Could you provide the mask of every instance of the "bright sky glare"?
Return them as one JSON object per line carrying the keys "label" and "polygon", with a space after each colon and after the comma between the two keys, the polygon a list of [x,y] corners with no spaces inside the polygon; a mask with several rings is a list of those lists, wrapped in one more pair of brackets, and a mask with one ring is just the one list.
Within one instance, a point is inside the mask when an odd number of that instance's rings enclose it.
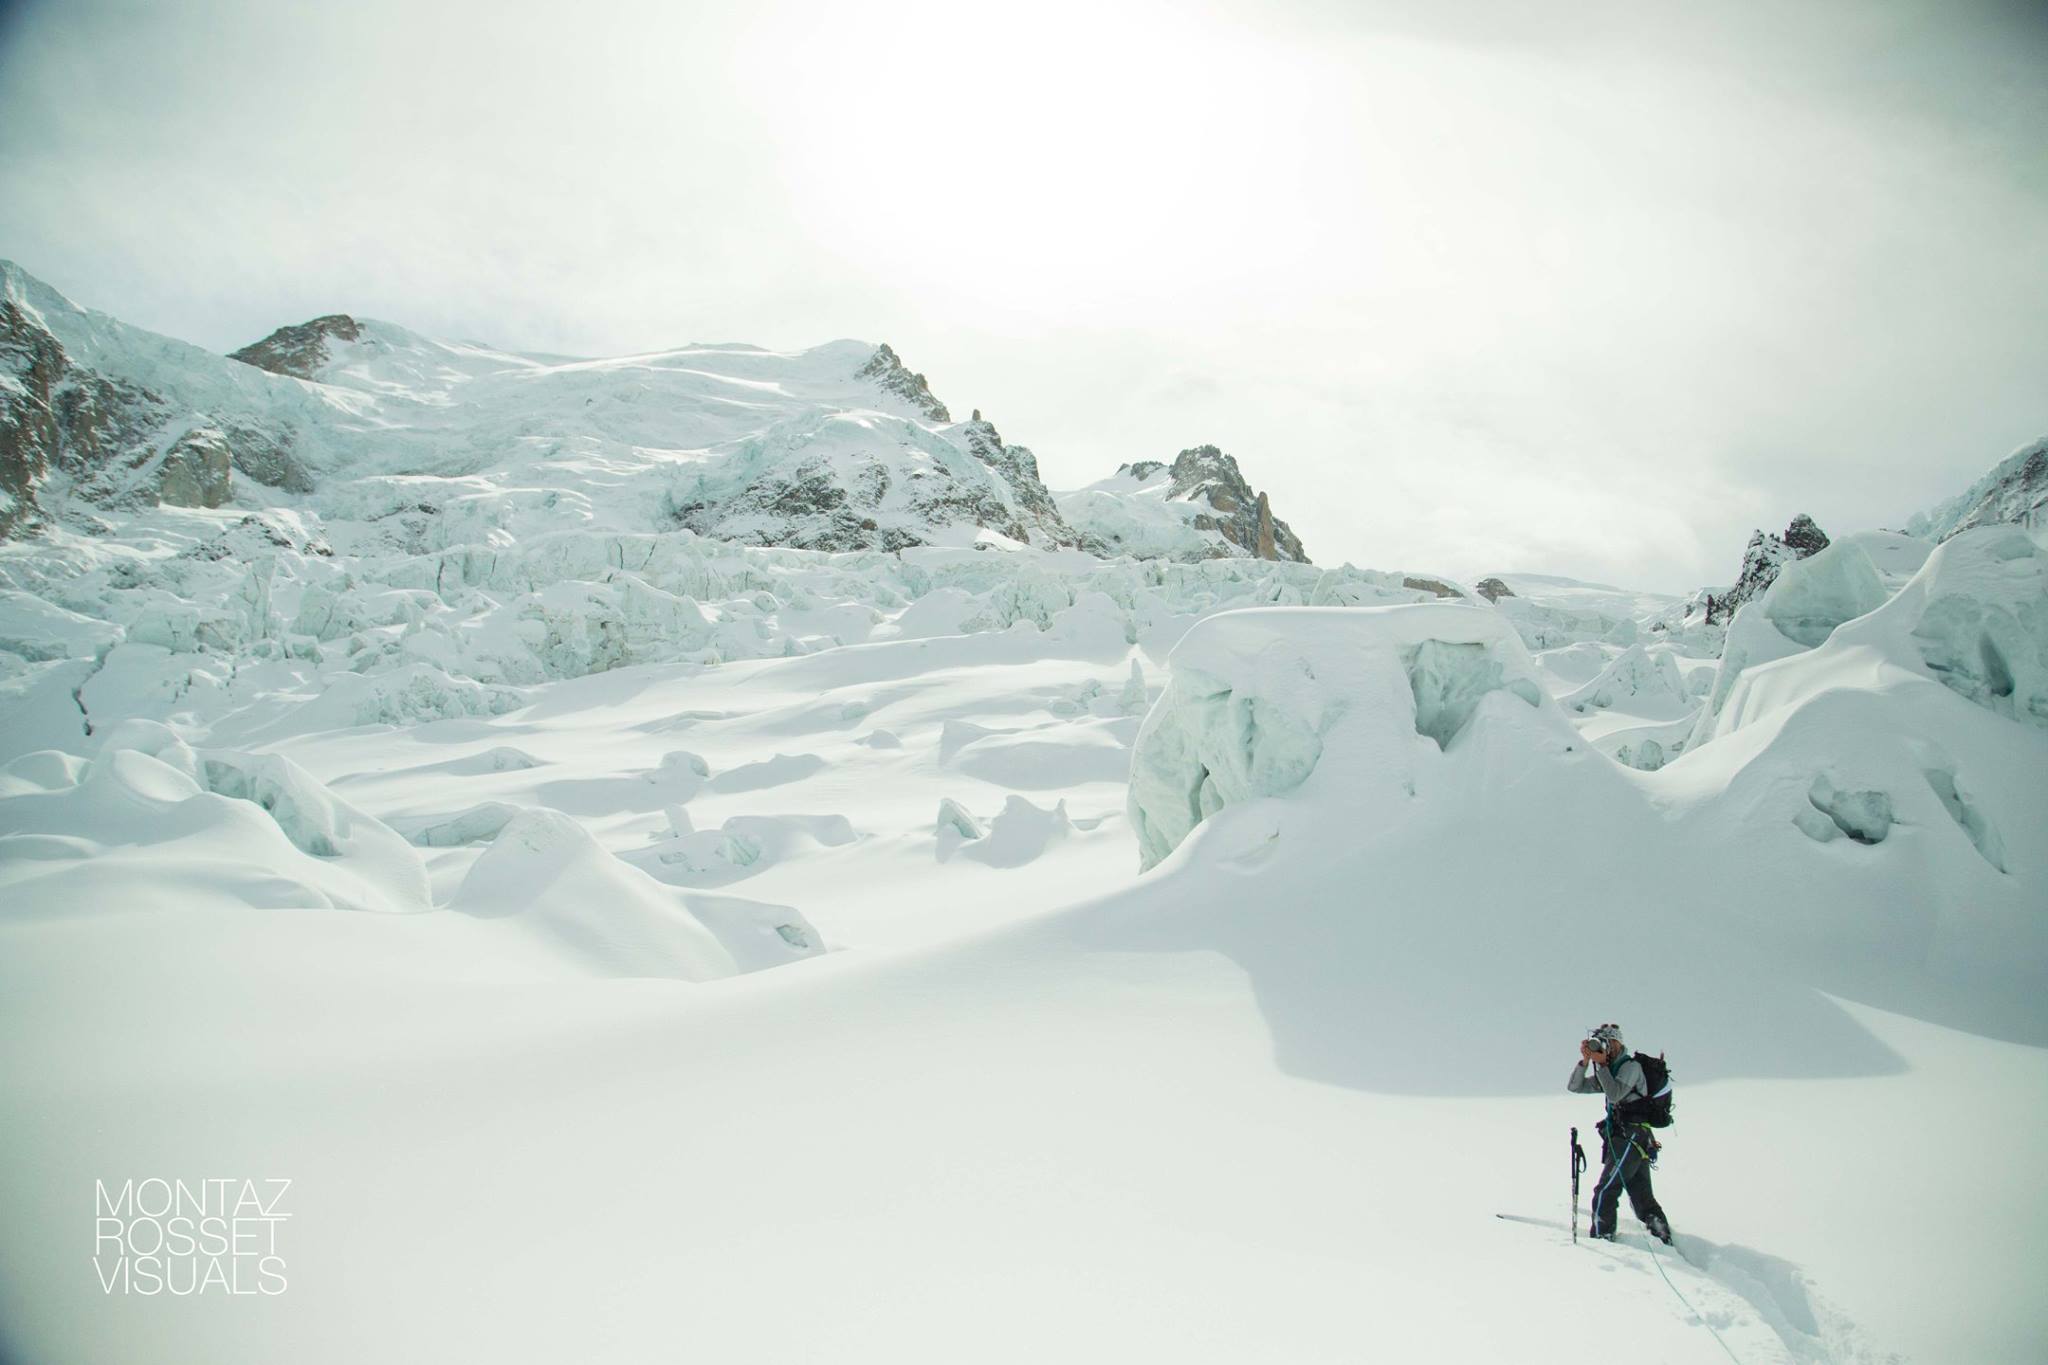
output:
{"label": "bright sky glare", "polygon": [[2048,427],[2048,6],[2024,0],[1729,0],[1720,4],[1176,3],[759,0],[755,3],[116,3],[0,4],[0,251],[92,307],[222,350],[336,309],[519,349],[612,355],[710,339],[796,348],[848,335],[891,342],[959,414],[978,406],[1065,487],[1205,441],[1235,452],[1321,562],[1456,573],[1527,569],[1678,591],[1730,579],[1748,531],[1806,510],[1831,530],[1897,524]]}

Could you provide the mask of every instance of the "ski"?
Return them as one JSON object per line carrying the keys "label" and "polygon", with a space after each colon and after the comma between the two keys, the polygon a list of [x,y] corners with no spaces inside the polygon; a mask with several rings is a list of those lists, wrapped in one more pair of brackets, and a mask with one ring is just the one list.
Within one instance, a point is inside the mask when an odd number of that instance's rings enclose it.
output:
{"label": "ski", "polygon": [[1496,1212],[1495,1217],[1502,1220],[1522,1223],[1550,1228],[1554,1230],[1565,1230],[1563,1225],[1552,1219],[1545,1219],[1522,1215],[1500,1212]]}

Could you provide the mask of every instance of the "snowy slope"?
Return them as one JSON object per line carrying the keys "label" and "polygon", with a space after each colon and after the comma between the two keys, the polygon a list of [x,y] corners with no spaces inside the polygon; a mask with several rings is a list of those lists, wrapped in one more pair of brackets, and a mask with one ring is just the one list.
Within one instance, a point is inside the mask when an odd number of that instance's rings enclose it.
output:
{"label": "snowy slope", "polygon": [[[54,476],[34,495],[45,516],[92,528],[95,508],[169,501],[377,519],[414,512],[424,541],[443,545],[483,528],[528,533],[547,523],[641,532],[683,528],[738,541],[840,550],[973,543],[979,534],[1048,545],[1072,541],[1028,459],[999,464],[975,455],[964,430],[887,348],[845,340],[795,353],[710,345],[598,361],[512,354],[477,345],[436,341],[391,324],[338,315],[284,331],[236,354],[284,372],[204,352],[78,307],[11,264],[0,263],[11,329],[24,344],[45,336],[63,351],[67,384],[113,386],[132,437],[107,451],[84,439],[52,441]],[[190,432],[211,432],[226,456],[209,472],[203,497],[190,497],[162,472],[163,453]],[[119,487],[101,487],[108,465],[120,467]]]}
{"label": "snowy slope", "polygon": [[[1549,575],[1508,573],[1490,575],[1479,580],[1479,590],[1513,621],[1531,648],[1546,649],[1592,640],[1624,647],[1651,633],[1696,653],[1711,653],[1716,640],[1703,633],[1669,629],[1672,611],[1683,606],[1683,599],[1666,594],[1643,592]],[[1500,586],[1484,592],[1487,583]]]}
{"label": "snowy slope", "polygon": [[1683,750],[1696,722],[1701,697],[1710,689],[1723,632],[1699,619],[1687,619],[1686,599],[1548,575],[1507,573],[1483,577],[1475,587],[1532,647],[1531,677],[1558,700],[1583,737],[1597,749],[1627,766],[1653,770]]}
{"label": "snowy slope", "polygon": [[1504,573],[1485,576],[1504,585],[1512,596],[1502,599],[1584,617],[1616,621],[1645,622],[1680,600],[1672,595],[1634,590],[1551,575]]}
{"label": "snowy slope", "polygon": [[[1995,1132],[2028,1132],[2048,1104],[2048,1020],[2041,1012],[2048,731],[2028,721],[2040,645],[2041,556],[2021,537],[1957,537],[1884,606],[1748,678],[1709,741],[1655,773],[1628,772],[1585,746],[1502,617],[1455,601],[1369,610],[1266,608],[1207,616],[1161,660],[1129,646],[1114,616],[1064,613],[1049,629],[901,637],[719,668],[644,664],[548,684],[502,715],[412,726],[270,731],[307,779],[392,829],[495,801],[544,813],[498,831],[535,850],[501,873],[498,842],[420,847],[435,908],[400,915],[323,907],[291,851],[207,845],[209,822],[143,828],[147,803],[262,828],[277,812],[178,785],[178,751],[148,726],[105,731],[90,758],[28,754],[0,773],[1,999],[14,1037],[1,1092],[17,1158],[0,1172],[8,1346],[25,1358],[650,1360],[687,1343],[712,1359],[1584,1359],[1587,1297],[1637,1353],[1664,1361],[2023,1360],[2048,1326],[2028,1277],[2045,1198],[2040,1182],[1938,1180],[1959,1113]],[[93,1178],[206,1170],[291,1177],[290,1290],[275,1301],[104,1296],[87,1268],[39,1252],[74,1226]],[[1571,1248],[1558,1147],[1590,1106],[1561,1092],[1567,1048],[1604,1017],[1673,1056],[1682,1101],[1658,1180],[1685,1258],[1660,1260],[1631,1224],[1620,1246]],[[558,933],[639,905],[646,877],[720,943],[761,946],[765,907],[790,905],[838,951],[696,984],[617,970]],[[1176,801],[1201,816],[1142,877],[1117,756],[1136,748],[1135,809]],[[1941,648],[1992,631],[2015,688],[1968,687]],[[285,879],[233,880],[228,859],[275,858]]]}
{"label": "snowy slope", "polygon": [[[1589,1306],[1645,1360],[2005,1362],[2037,1355],[2048,1321],[2033,1282],[2048,1186],[2028,1176],[1956,1179],[1959,1141],[2031,1132],[2047,1111],[2048,556],[2022,531],[1971,529],[1942,544],[1864,532],[1790,563],[1734,617],[1721,661],[1656,596],[1514,574],[1500,602],[1398,575],[1170,546],[1196,524],[1146,479],[1112,493],[1158,517],[1159,557],[1107,559],[944,512],[947,543],[829,553],[649,526],[687,473],[721,534],[838,515],[753,497],[791,469],[949,468],[1019,517],[1040,516],[1030,453],[947,413],[892,353],[704,347],[604,362],[500,354],[353,318],[263,343],[283,376],[130,331],[9,279],[69,356],[49,394],[190,393],[185,408],[139,406],[153,443],[117,498],[50,476],[50,524],[0,544],[0,1030],[0,1125],[0,1359],[389,1360],[1584,1360]],[[95,1179],[289,1177],[283,1296],[108,1294],[81,1255]],[[1580,1030],[1606,1018],[1670,1056],[1682,1097],[1658,1180],[1680,1244],[1571,1245],[1560,1139],[1598,1116],[1563,1080]],[[226,444],[187,446],[177,478],[232,471],[228,505],[162,505],[164,461],[204,423]],[[264,466],[236,441],[255,429],[293,461]],[[243,467],[300,470],[303,488],[258,483]],[[873,505],[936,532],[925,504]]]}
{"label": "snowy slope", "polygon": [[1906,534],[1938,542],[1970,527],[2009,524],[2037,530],[2044,525],[2044,507],[2048,507],[2048,439],[2021,448],[1992,468],[1987,474],[1962,493],[1910,518],[1905,527]]}

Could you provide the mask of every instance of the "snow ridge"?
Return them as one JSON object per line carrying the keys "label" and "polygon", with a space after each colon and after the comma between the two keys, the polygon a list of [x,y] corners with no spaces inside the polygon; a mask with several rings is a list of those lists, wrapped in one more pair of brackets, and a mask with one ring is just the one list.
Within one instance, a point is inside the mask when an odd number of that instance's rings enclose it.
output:
{"label": "snow ridge", "polygon": [[1908,519],[1905,533],[1938,543],[1974,526],[2010,524],[2036,530],[2048,522],[2048,437],[2013,452],[1966,491]]}

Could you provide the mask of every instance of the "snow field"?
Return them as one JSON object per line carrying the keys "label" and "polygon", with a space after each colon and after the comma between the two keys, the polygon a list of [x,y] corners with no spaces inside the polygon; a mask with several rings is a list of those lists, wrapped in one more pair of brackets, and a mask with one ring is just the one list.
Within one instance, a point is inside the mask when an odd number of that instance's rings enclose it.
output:
{"label": "snow field", "polygon": [[[1683,602],[1521,574],[1496,608],[1347,566],[1105,561],[978,531],[898,553],[763,549],[648,527],[668,495],[810,451],[850,479],[880,444],[891,479],[959,457],[948,428],[851,377],[868,348],[695,347],[606,362],[506,355],[373,324],[310,385],[233,365],[39,294],[8,273],[84,362],[310,432],[309,465],[356,476],[255,510],[144,509],[0,550],[0,1016],[14,1047],[0,1049],[0,1354],[47,1361],[394,1360],[1581,1360],[1605,1339],[1652,1360],[2005,1362],[2038,1356],[2048,1323],[2033,1281],[2048,1189],[2023,1159],[2048,1105],[2048,587],[2041,544],[2008,528],[1966,530],[1939,548],[1879,533],[1839,538],[1718,629],[1686,627]],[[296,1183],[289,1294],[272,1299],[107,1297],[81,1257],[95,1179],[284,1175]],[[1570,1247],[1561,1137],[1599,1109],[1562,1091],[1569,1048],[1601,1018],[1670,1056],[1681,1099],[1658,1182],[1684,1257],[1662,1263],[1625,1216],[1622,1245]],[[1098,486],[1169,539],[1182,515]]]}

